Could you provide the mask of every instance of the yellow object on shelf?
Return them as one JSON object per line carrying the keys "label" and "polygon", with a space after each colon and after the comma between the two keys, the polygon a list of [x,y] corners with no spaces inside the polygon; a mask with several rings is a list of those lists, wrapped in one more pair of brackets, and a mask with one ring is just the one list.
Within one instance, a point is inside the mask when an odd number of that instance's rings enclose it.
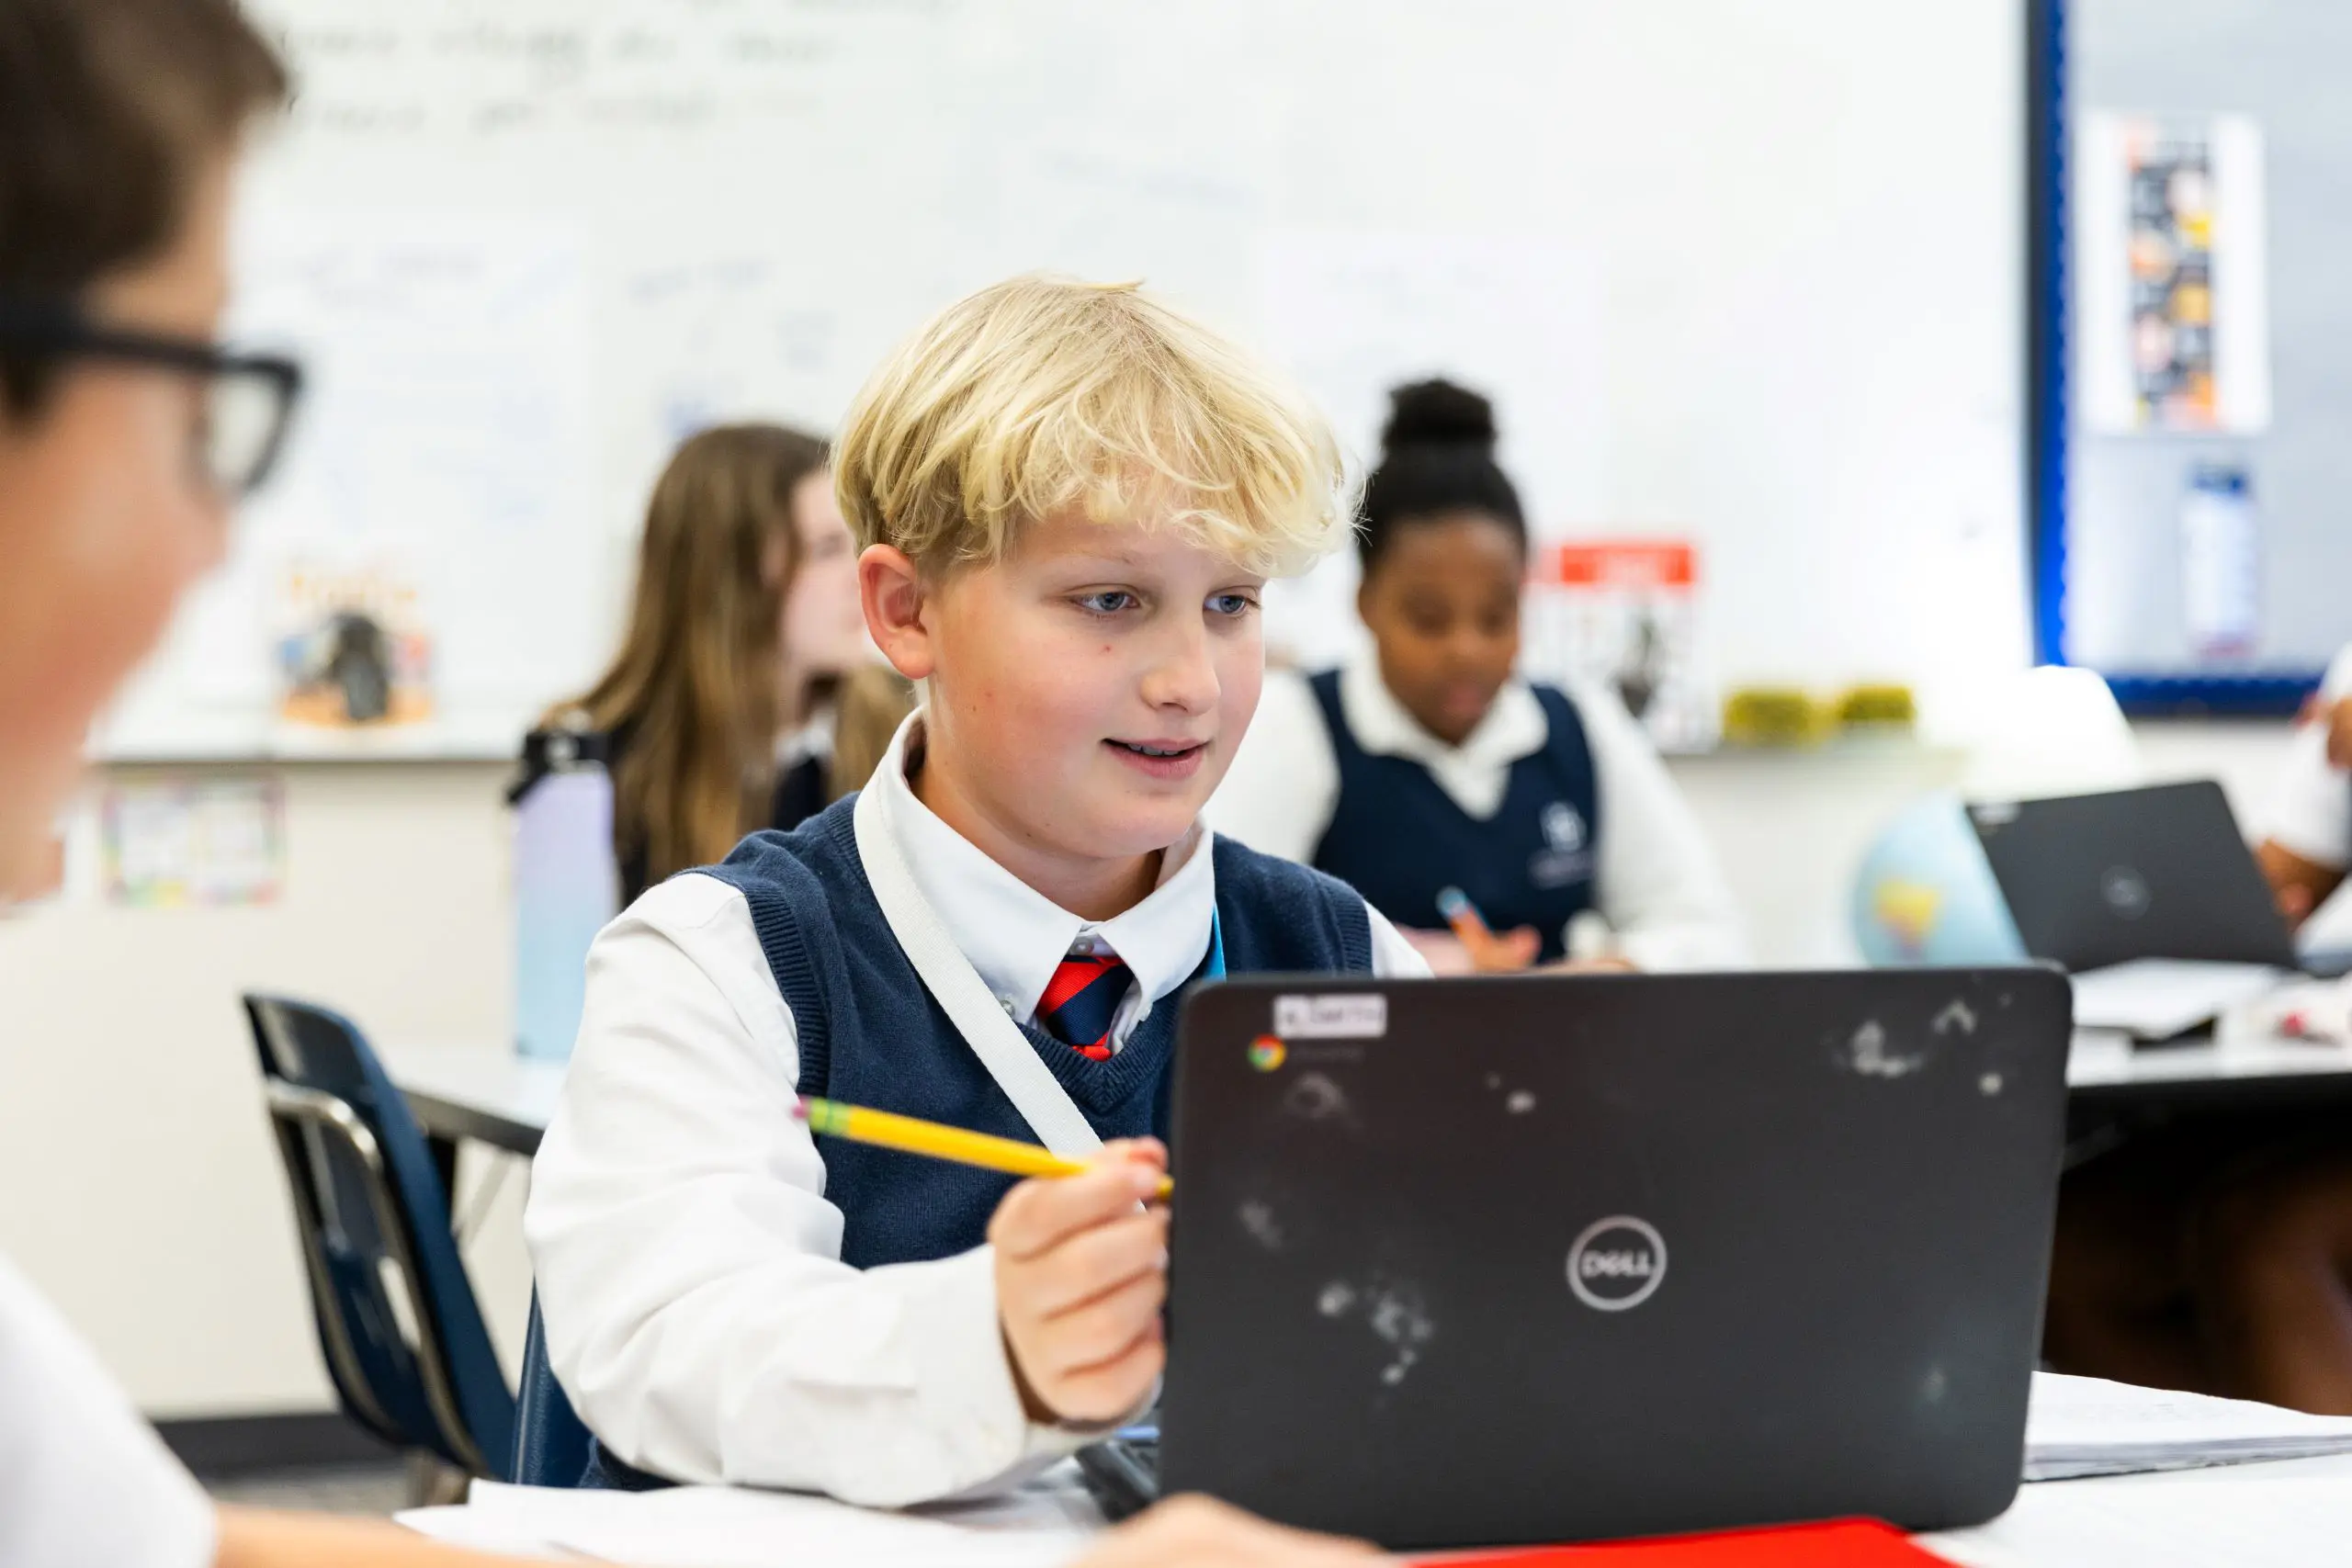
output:
{"label": "yellow object on shelf", "polygon": [[1838,727],[1845,730],[1910,731],[1916,725],[1917,716],[1916,700],[1909,686],[1898,683],[1863,683],[1849,688],[1837,700],[1836,717]]}
{"label": "yellow object on shelf", "polygon": [[1748,687],[1733,692],[1724,703],[1723,734],[1725,744],[1763,747],[1799,747],[1817,745],[1833,734],[1838,721],[1831,708],[1800,687]]}

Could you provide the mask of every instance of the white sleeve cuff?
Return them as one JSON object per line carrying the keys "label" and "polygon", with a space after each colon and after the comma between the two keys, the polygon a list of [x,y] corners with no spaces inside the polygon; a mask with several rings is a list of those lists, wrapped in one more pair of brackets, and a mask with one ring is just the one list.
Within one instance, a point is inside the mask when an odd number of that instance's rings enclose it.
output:
{"label": "white sleeve cuff", "polygon": [[837,1474],[827,1488],[843,1501],[869,1506],[896,1506],[992,1491],[1017,1483],[1070,1451],[1049,1441],[1051,1431],[1027,1420],[998,1316],[993,1248],[985,1246],[934,1262],[887,1266],[867,1271],[868,1285],[887,1280],[897,1286],[900,1314],[893,1336],[914,1358],[913,1392],[919,1406],[899,1427],[900,1439],[886,1448],[876,1445],[860,1474]]}
{"label": "white sleeve cuff", "polygon": [[950,1438],[951,1451],[942,1453],[943,1468],[928,1479],[909,1475],[899,1496],[856,1495],[836,1487],[843,1500],[873,1506],[893,1506],[989,1494],[1015,1486],[1137,1419],[1156,1403],[1157,1388],[1133,1411],[1102,1426],[1041,1424],[1028,1419],[998,1315],[993,1248],[985,1246],[939,1263],[895,1266],[886,1271],[901,1277],[922,1270],[922,1285],[906,1293],[903,1330],[922,1359],[918,1380],[932,1408],[923,1427]]}

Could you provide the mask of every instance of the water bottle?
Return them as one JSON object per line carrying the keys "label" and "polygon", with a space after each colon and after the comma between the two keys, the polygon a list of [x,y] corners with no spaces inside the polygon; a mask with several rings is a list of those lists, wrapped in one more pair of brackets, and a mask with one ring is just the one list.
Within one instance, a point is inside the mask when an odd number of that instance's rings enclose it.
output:
{"label": "water bottle", "polygon": [[524,1057],[563,1062],[571,1055],[584,1005],[584,961],[594,936],[618,911],[619,875],[613,847],[613,792],[604,736],[582,730],[559,728],[535,731],[526,739],[521,776],[508,794],[514,815],[517,1046]]}

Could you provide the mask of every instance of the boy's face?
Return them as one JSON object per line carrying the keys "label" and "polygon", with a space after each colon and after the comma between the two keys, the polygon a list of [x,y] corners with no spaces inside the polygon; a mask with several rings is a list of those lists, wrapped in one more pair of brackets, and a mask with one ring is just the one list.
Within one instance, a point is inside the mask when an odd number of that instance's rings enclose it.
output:
{"label": "boy's face", "polygon": [[[132,365],[74,361],[61,367],[47,402],[28,420],[0,411],[0,902],[40,852],[50,818],[76,776],[83,737],[98,712],[161,636],[183,591],[219,558],[224,547],[228,506],[202,479],[198,440],[204,408],[196,381],[180,374]],[[85,301],[92,316],[107,324],[199,341],[212,338],[225,297],[229,163],[224,156],[194,191],[185,229],[167,251],[91,288]]]}
{"label": "boy's face", "polygon": [[1263,675],[1260,601],[1264,580],[1171,529],[1094,522],[1064,514],[1029,525],[1006,560],[950,572],[927,592],[923,625],[928,645],[930,772],[1006,842],[980,845],[997,856],[1041,854],[1106,862],[1164,850],[1184,834],[1225,774],[1257,705]]}

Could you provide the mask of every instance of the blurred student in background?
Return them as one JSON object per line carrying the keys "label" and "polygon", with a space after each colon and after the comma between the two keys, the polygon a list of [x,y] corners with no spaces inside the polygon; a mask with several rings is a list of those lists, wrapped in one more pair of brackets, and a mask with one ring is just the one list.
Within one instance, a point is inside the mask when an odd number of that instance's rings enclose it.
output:
{"label": "blurred student in background", "polygon": [[2276,784],[2257,858],[2288,921],[2299,927],[2341,886],[2352,859],[2352,647],[2337,653],[2320,689],[2305,710],[2294,738],[2290,757]]}
{"label": "blurred student in background", "polygon": [[[1570,694],[1514,675],[1530,541],[1517,491],[1495,461],[1496,425],[1487,400],[1442,379],[1396,389],[1380,462],[1365,490],[1358,541],[1363,573],[1357,606],[1374,645],[1369,655],[1307,680],[1269,673],[1259,716],[1209,813],[1216,829],[1261,851],[1309,863],[1351,884],[1401,927],[1440,974],[1527,967],[1568,957],[1570,923],[1592,914],[1607,922],[1607,947],[1576,955],[1623,967],[1691,969],[1740,964],[1747,953],[1730,897],[1695,822],[1646,738],[1613,697],[1588,687]],[[1473,949],[1449,931],[1438,900],[1446,888],[1460,889],[1498,937]]]}
{"label": "blurred student in background", "polygon": [[[2352,1415],[2352,1124],[2330,1111],[2283,1105],[2233,1116],[2209,1115],[2140,1133],[2118,1148],[2070,1168],[2062,1186],[2043,1351],[2058,1370],[2272,1403],[2322,1414]],[[2256,855],[2285,918],[2300,927],[2343,883],[2352,840],[2352,649],[2338,655],[2299,726],[2270,802]]]}
{"label": "blurred student in background", "polygon": [[878,660],[861,617],[852,538],[836,502],[823,440],[775,424],[741,424],[707,429],[684,442],[658,480],[649,507],[628,632],[610,668],[586,694],[551,710],[542,726],[603,734],[615,792],[615,844],[625,904],[676,871],[722,861],[744,834],[763,828],[789,829],[865,783],[912,702],[910,687]]}
{"label": "blurred student in background", "polygon": [[[285,69],[230,0],[8,0],[0,6],[0,903],[40,876],[51,821],[79,774],[82,740],[102,706],[161,637],[182,593],[223,555],[231,507],[266,475],[300,385],[292,365],[227,355],[214,342],[228,289],[226,246],[232,170],[249,125],[288,96]],[[7,1568],[452,1568],[493,1561],[448,1550],[385,1524],[214,1507],[62,1318],[0,1259],[0,1564]],[[1368,1550],[1296,1534],[1196,1499],[1163,1506],[1108,1537],[1083,1560],[1090,1568],[1177,1568],[1183,1564],[1339,1564]]]}

